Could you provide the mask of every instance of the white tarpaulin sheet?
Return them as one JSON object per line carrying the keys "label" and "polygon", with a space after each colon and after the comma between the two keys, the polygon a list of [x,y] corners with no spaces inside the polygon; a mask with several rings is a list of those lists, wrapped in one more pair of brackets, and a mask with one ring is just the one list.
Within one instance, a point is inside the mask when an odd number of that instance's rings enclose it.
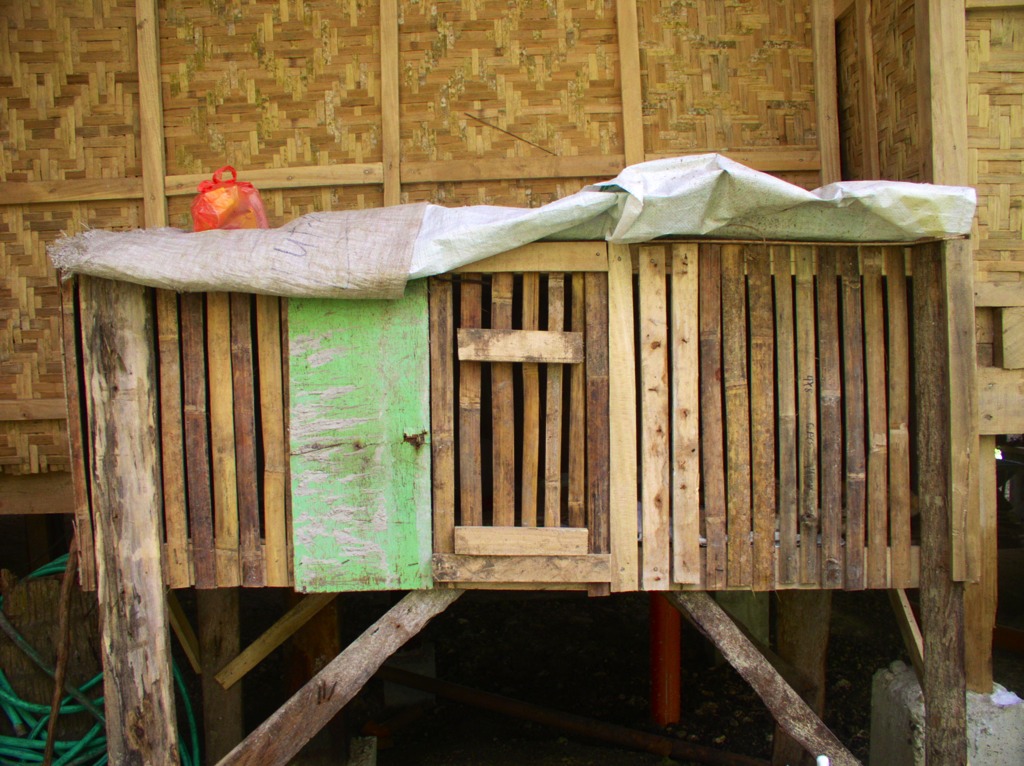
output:
{"label": "white tarpaulin sheet", "polygon": [[53,264],[69,273],[80,273],[184,291],[231,290],[294,296],[382,298],[400,296],[407,279],[435,275],[537,240],[605,240],[621,243],[642,242],[668,236],[865,242],[909,241],[969,234],[975,206],[975,192],[972,188],[876,181],[836,183],[811,192],[714,154],[651,161],[628,167],[619,176],[542,207],[529,209],[482,206],[451,208],[421,204],[369,210],[309,214],[277,229],[188,233],[164,228],[120,233],[93,231],[60,240],[49,250]]}

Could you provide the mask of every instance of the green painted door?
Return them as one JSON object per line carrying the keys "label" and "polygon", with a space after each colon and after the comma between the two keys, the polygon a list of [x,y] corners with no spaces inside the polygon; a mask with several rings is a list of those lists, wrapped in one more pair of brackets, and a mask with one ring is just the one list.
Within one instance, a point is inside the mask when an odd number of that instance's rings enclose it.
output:
{"label": "green painted door", "polygon": [[426,279],[410,283],[403,300],[290,300],[288,312],[290,401],[291,479],[295,590],[310,592],[429,588],[431,584],[431,497],[429,427],[429,343]]}

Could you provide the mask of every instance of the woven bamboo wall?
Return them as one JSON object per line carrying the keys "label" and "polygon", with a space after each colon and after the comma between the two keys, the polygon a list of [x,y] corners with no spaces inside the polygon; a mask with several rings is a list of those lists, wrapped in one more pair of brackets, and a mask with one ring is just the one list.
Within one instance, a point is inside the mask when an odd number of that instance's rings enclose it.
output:
{"label": "woven bamboo wall", "polygon": [[859,96],[864,86],[861,71],[862,62],[858,42],[855,18],[853,14],[846,14],[836,21],[836,33],[840,118],[840,141],[841,163],[843,178],[849,180],[865,180],[868,176],[865,160],[865,139],[863,127],[863,110]]}
{"label": "woven bamboo wall", "polygon": [[[58,286],[44,247],[60,234],[88,226],[123,230],[164,218],[142,207],[145,186],[174,226],[189,228],[188,205],[198,181],[223,164],[233,164],[262,189],[273,226],[304,213],[426,200],[445,205],[488,204],[540,206],[616,173],[628,162],[713,149],[807,187],[820,185],[822,100],[815,93],[832,68],[832,56],[814,57],[815,35],[831,28],[830,3],[817,0],[755,0],[737,5],[701,0],[681,4],[670,0],[517,0],[371,0],[44,0],[31,4],[2,0],[0,47],[0,357],[0,473],[19,474],[67,469],[68,451],[63,418]],[[155,51],[144,42],[155,25]],[[154,138],[157,150],[146,152],[143,139]]]}
{"label": "woven bamboo wall", "polygon": [[881,178],[905,181],[916,181],[921,179],[921,160],[917,106],[917,68],[916,64],[914,0],[900,0],[892,2],[872,2],[872,35],[874,55],[875,84]]}

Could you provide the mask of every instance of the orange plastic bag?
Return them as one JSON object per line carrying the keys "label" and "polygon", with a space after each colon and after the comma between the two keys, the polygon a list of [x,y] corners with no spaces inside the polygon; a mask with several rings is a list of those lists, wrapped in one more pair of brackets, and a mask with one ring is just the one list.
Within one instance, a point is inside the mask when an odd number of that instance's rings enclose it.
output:
{"label": "orange plastic bag", "polygon": [[[195,232],[218,229],[269,228],[265,211],[259,192],[251,183],[237,181],[237,172],[232,166],[224,166],[214,173],[211,181],[203,181],[198,188],[199,193],[193,201],[191,210]],[[222,180],[222,175],[229,173],[231,180]]]}

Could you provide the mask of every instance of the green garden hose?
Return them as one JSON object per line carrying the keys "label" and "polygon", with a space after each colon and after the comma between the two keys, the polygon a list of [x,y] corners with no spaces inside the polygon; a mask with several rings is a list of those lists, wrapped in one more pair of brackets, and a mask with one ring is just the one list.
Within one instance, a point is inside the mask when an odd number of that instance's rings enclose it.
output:
{"label": "green garden hose", "polygon": [[[32,766],[42,763],[46,740],[46,732],[51,711],[50,706],[25,701],[18,696],[0,668],[0,709],[10,722],[17,736],[0,736],[0,766]],[[102,714],[103,696],[90,700],[83,696],[102,681],[101,672],[77,689],[77,696],[92,704],[90,710],[70,695],[61,700],[58,714],[63,716],[89,711],[98,719],[92,728],[80,739],[69,741],[56,741],[52,766],[104,766],[107,762],[107,745]],[[179,745],[182,766],[200,766],[200,750],[196,721],[181,672],[175,662],[172,669],[175,684],[187,724],[189,739],[180,738]],[[35,579],[64,573],[67,563],[67,554],[35,570],[27,579]],[[3,604],[0,597],[0,611]]]}

